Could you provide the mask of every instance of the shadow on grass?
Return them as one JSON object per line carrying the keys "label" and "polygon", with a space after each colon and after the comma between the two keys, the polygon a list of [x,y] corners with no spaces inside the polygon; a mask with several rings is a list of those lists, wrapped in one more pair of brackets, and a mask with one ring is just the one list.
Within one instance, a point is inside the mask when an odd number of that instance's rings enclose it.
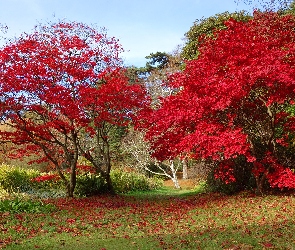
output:
{"label": "shadow on grass", "polygon": [[16,244],[10,245],[4,249],[11,250],[29,249],[52,250],[60,250],[58,249],[67,250],[86,250],[90,249],[101,250],[105,249],[108,250],[114,250],[118,249],[122,250],[126,249],[130,250],[137,249],[145,250],[156,249],[161,249],[156,241],[145,238],[111,238],[103,239],[99,238],[99,235],[84,236],[80,236],[72,237],[64,233],[64,234],[46,238],[44,237],[37,237],[26,241],[21,244]]}
{"label": "shadow on grass", "polygon": [[112,250],[116,249],[125,250],[130,250],[141,249],[139,250],[162,249],[180,250],[189,249],[210,249],[214,250],[223,249],[240,249],[244,250],[255,249],[294,249],[295,245],[295,235],[294,237],[295,226],[294,222],[289,221],[282,224],[262,225],[255,225],[236,227],[229,226],[225,228],[210,228],[194,230],[193,226],[190,228],[181,232],[168,234],[153,234],[143,237],[136,237],[128,236],[128,231],[126,231],[126,236],[120,237],[111,236],[108,238],[101,238],[99,231],[85,236],[74,236],[66,233],[49,235],[45,235],[26,240],[20,244],[15,243],[4,249],[11,250],[29,249],[52,250],[57,250],[61,249],[66,250],[81,249]]}

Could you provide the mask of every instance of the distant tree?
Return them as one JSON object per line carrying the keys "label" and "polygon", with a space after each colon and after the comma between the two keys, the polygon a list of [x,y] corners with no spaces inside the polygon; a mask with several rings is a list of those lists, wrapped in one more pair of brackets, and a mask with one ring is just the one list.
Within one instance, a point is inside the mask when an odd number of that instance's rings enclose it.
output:
{"label": "distant tree", "polygon": [[[74,23],[61,22],[39,27],[31,34],[24,34],[19,38],[7,43],[0,51],[0,93],[1,115],[2,121],[11,126],[14,130],[8,131],[1,131],[1,140],[9,140],[16,144],[25,146],[21,153],[26,154],[41,149],[46,159],[52,162],[67,187],[68,196],[73,197],[76,182],[76,167],[79,156],[83,156],[93,164],[97,171],[106,179],[109,192],[113,191],[110,177],[111,161],[110,142],[112,134],[110,132],[114,126],[126,126],[145,103],[145,90],[139,85],[129,83],[118,54],[123,50],[115,38],[108,38],[104,30],[99,31],[81,23]],[[69,171],[70,175],[69,180],[65,175],[65,171]]]}
{"label": "distant tree", "polygon": [[290,4],[294,2],[294,0],[235,0],[237,3],[242,2],[249,5],[257,4],[257,3],[259,4],[266,10],[282,9],[289,8],[287,7],[291,5]]}
{"label": "distant tree", "polygon": [[150,55],[145,58],[149,60],[148,61],[145,68],[142,68],[142,70],[145,74],[144,83],[147,89],[148,93],[152,100],[152,105],[155,109],[158,104],[160,99],[164,97],[172,94],[175,90],[168,87],[165,83],[169,76],[174,73],[182,70],[183,64],[180,54],[180,48],[177,48],[176,50],[170,53],[162,52],[151,53]]}
{"label": "distant tree", "polygon": [[171,55],[170,55],[165,52],[157,52],[155,53],[150,53],[150,55],[146,56],[146,59],[150,59],[149,60],[146,64],[146,71],[149,72],[153,71],[155,69],[164,69],[168,65]]}
{"label": "distant tree", "polygon": [[146,172],[155,175],[163,176],[167,178],[171,179],[174,184],[175,188],[180,188],[177,176],[177,172],[180,166],[179,162],[175,164],[173,160],[165,163],[159,162],[156,158],[152,157],[152,149],[149,144],[144,137],[144,133],[131,128],[123,139],[121,146],[126,158],[127,157],[130,156],[131,160],[127,163],[131,168],[135,168],[141,172]]}
{"label": "distant tree", "polygon": [[295,1],[293,0],[291,1],[290,2],[287,7],[283,8],[282,7],[279,11],[278,9],[278,12],[283,15],[286,14],[291,14],[295,15]]}
{"label": "distant tree", "polygon": [[[137,73],[140,81],[146,87],[148,94],[151,99],[151,107],[156,110],[161,98],[168,96],[174,93],[178,89],[171,88],[166,85],[166,81],[171,74],[181,71],[183,67],[183,63],[180,56],[180,46],[176,50],[170,53],[162,52],[151,53],[145,58],[148,59],[145,67],[135,69],[131,69],[133,73]],[[166,176],[172,180],[176,188],[180,188],[176,173],[180,170],[181,165],[179,159],[171,159],[168,161],[160,162],[151,156],[152,151],[148,144],[144,139],[143,133],[136,130],[130,130],[123,142],[125,152],[128,152],[135,161],[135,164],[138,169],[144,169],[148,172],[155,174]],[[184,162],[183,166],[185,169],[184,173],[186,179],[187,167],[186,161],[182,161]]]}

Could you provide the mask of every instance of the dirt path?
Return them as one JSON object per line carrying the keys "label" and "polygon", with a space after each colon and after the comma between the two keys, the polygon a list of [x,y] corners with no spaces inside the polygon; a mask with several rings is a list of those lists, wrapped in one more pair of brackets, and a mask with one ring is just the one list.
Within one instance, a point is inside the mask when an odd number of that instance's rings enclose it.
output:
{"label": "dirt path", "polygon": [[[189,179],[183,180],[185,179],[180,179],[178,180],[181,188],[184,189],[191,189],[195,187],[196,185],[196,181],[193,179]],[[164,186],[170,187],[174,187],[174,185],[172,181],[173,180],[168,180],[164,182]]]}

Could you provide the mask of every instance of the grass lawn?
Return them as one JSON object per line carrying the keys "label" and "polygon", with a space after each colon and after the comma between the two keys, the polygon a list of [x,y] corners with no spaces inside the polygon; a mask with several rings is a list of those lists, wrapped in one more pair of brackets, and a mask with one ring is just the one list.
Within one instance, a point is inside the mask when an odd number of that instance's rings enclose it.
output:
{"label": "grass lawn", "polygon": [[256,196],[249,193],[243,193],[233,196],[226,196],[219,194],[203,194],[195,190],[174,190],[167,187],[158,191],[112,196],[101,196],[77,199],[59,199],[47,201],[56,205],[57,210],[49,213],[0,213],[0,248],[9,249],[96,249],[100,250],[127,249],[227,249],[295,249],[295,196]]}

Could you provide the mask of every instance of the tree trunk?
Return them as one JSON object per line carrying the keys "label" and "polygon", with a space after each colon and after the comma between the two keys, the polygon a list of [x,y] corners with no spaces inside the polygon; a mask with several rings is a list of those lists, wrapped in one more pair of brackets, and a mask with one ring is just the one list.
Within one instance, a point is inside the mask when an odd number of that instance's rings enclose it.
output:
{"label": "tree trunk", "polygon": [[72,197],[71,198],[74,196],[74,192],[76,185],[76,172],[75,167],[73,168],[72,166],[70,176],[70,180],[67,186],[67,193],[68,197]]}
{"label": "tree trunk", "polygon": [[112,183],[110,175],[110,173],[107,173],[105,176],[106,183],[107,187],[105,188],[107,188],[107,192],[110,194],[115,194],[115,193]]}
{"label": "tree trunk", "polygon": [[74,197],[74,189],[75,189],[73,185],[71,185],[70,181],[67,186],[67,197],[72,198]]}
{"label": "tree trunk", "polygon": [[67,161],[69,162],[70,168],[70,179],[69,183],[67,187],[68,195],[68,197],[72,197],[74,196],[74,192],[76,185],[77,178],[76,174],[76,170],[79,152],[78,153],[77,137],[77,133],[74,132],[76,131],[72,131],[71,136],[72,134],[72,140],[74,148],[74,151],[72,152],[68,152],[67,155]]}
{"label": "tree trunk", "polygon": [[174,178],[173,176],[172,180],[176,189],[180,189],[181,188],[179,184],[177,176]]}
{"label": "tree trunk", "polygon": [[111,167],[111,162],[110,151],[109,144],[108,140],[103,137],[104,142],[105,146],[105,150],[103,155],[105,167],[106,167],[106,176],[105,176],[107,184],[107,189],[108,193],[113,194],[115,194],[115,191],[114,191],[110,175]]}
{"label": "tree trunk", "polygon": [[174,168],[174,162],[172,161],[170,161],[170,167],[172,174],[172,178],[171,178],[173,182],[176,189],[180,189],[181,188],[178,181],[177,175],[176,172],[177,174],[177,169]]}
{"label": "tree trunk", "polygon": [[73,172],[73,167],[69,168],[71,169],[70,174],[70,178],[69,180],[67,179],[62,171],[62,167],[57,164],[56,163],[56,168],[60,177],[64,184],[66,189],[67,195],[67,197],[73,197],[74,193],[74,191],[76,184],[76,167],[74,167],[74,171]]}
{"label": "tree trunk", "polygon": [[182,162],[183,164],[183,179],[188,179],[188,162],[186,158],[184,158]]}
{"label": "tree trunk", "polygon": [[257,187],[256,192],[258,195],[263,195],[264,193],[264,187],[266,179],[266,173],[262,173],[264,174],[261,176],[257,176],[256,179],[256,183]]}

